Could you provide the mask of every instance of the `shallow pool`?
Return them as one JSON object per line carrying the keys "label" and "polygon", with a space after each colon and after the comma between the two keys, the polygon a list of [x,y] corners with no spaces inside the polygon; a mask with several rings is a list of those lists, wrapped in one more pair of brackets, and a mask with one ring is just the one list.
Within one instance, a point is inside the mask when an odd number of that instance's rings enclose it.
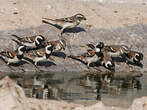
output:
{"label": "shallow pool", "polygon": [[124,107],[125,108],[130,106],[132,102],[135,98],[143,96],[147,96],[147,73],[143,73],[143,75],[142,76],[139,72],[138,74],[132,73],[102,73],[101,74],[95,73],[76,73],[72,72],[66,73],[61,73],[45,72],[40,74],[38,73],[28,73],[30,72],[22,74],[9,74],[10,77],[15,80],[17,84],[24,88],[25,93],[27,97],[31,97],[35,98],[49,100],[47,99],[64,100],[77,103],[81,103],[85,105],[88,105],[96,103],[98,101],[102,101],[105,105],[112,106]]}

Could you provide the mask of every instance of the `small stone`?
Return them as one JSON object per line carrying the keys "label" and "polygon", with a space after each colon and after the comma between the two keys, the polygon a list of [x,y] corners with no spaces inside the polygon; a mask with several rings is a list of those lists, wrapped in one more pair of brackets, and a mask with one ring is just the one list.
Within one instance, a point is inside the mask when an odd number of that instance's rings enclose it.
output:
{"label": "small stone", "polygon": [[114,13],[118,13],[118,11],[114,11]]}
{"label": "small stone", "polygon": [[18,12],[13,12],[13,14],[18,14]]}
{"label": "small stone", "polygon": [[47,8],[50,9],[53,7],[51,5],[47,5]]}
{"label": "small stone", "polygon": [[92,11],[95,11],[95,9],[92,9]]}

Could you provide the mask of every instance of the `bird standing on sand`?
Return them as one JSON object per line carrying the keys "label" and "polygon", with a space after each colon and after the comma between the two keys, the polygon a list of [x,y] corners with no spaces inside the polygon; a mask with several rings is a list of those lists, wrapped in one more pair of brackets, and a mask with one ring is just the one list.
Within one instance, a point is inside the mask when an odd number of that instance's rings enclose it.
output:
{"label": "bird standing on sand", "polygon": [[86,20],[86,17],[82,14],[79,13],[75,15],[70,17],[57,19],[42,18],[43,20],[41,21],[46,22],[46,21],[54,25],[58,25],[58,26],[62,27],[61,30],[61,36],[64,32],[64,29],[69,28],[73,28],[80,24],[82,20]]}

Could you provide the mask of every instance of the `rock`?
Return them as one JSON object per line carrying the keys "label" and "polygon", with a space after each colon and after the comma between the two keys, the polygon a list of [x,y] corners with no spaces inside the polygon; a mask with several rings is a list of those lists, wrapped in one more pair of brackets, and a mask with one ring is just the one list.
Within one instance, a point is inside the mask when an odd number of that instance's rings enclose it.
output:
{"label": "rock", "polygon": [[147,110],[147,97],[141,97],[143,98],[138,98],[134,100],[132,105],[130,109],[131,110]]}
{"label": "rock", "polygon": [[89,106],[85,107],[78,107],[73,110],[123,110],[123,109],[115,107],[109,107],[103,106],[105,105],[101,102],[99,102],[94,105]]}
{"label": "rock", "polygon": [[141,98],[135,99],[133,102],[133,103],[130,108],[126,109],[114,107],[112,106],[113,107],[109,107],[103,106],[105,105],[101,102],[99,102],[94,105],[93,105],[86,107],[82,106],[84,107],[77,107],[73,110],[147,110],[147,97],[143,97]]}
{"label": "rock", "polygon": [[6,77],[0,81],[0,110],[32,110],[29,107],[29,105],[24,93],[23,89],[20,87],[13,81],[8,77]]}
{"label": "rock", "polygon": [[68,103],[63,101],[58,101],[50,100],[48,101],[44,100],[40,100],[28,98],[27,99],[22,88],[19,86],[12,80],[8,77],[6,77],[4,78],[0,81],[0,110],[60,110],[58,109],[63,110],[69,110],[74,108],[80,106],[79,104]]}

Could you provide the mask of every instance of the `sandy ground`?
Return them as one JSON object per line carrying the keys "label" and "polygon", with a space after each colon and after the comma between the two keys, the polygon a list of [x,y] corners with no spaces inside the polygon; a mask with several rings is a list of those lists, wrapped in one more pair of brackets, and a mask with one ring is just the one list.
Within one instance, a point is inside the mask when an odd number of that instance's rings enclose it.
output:
{"label": "sandy ground", "polygon": [[111,28],[119,26],[126,26],[138,23],[147,23],[147,4],[146,6],[147,1],[145,0],[108,0],[58,0],[0,0],[0,30],[11,30],[21,28],[30,27],[34,27],[38,26],[42,24],[41,19],[42,17],[55,18],[59,18],[71,16],[77,13],[82,13],[87,17],[87,21],[86,21],[82,23],[91,26],[89,27],[106,28]]}

